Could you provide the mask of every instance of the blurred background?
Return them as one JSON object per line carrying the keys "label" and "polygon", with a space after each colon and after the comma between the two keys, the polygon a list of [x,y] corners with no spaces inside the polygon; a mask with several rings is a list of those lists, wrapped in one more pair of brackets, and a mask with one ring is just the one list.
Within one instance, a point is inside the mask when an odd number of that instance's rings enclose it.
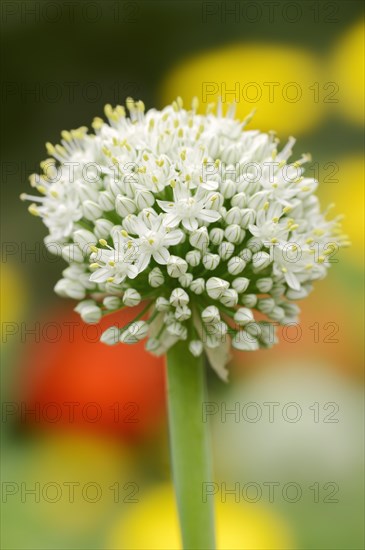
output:
{"label": "blurred background", "polygon": [[291,134],[298,138],[294,154],[310,151],[314,159],[307,170],[320,180],[319,192],[324,204],[335,202],[333,212],[345,214],[344,225],[353,246],[341,252],[327,279],[318,283],[312,295],[302,303],[301,327],[280,333],[280,344],[270,351],[234,355],[229,385],[225,385],[209,370],[209,402],[206,415],[213,429],[219,549],[363,549],[363,309],[363,193],[364,27],[362,1],[147,1],[30,0],[1,2],[3,83],[2,89],[3,152],[1,166],[2,214],[1,341],[2,369],[2,548],[7,549],[180,549],[176,515],[171,487],[165,407],[163,362],[146,354],[142,346],[107,348],[97,342],[101,327],[85,327],[73,311],[74,304],[57,298],[52,290],[64,266],[63,260],[49,256],[43,245],[44,225],[32,218],[18,198],[45,157],[45,141],[57,142],[61,130],[90,124],[94,116],[102,116],[104,103],[123,103],[128,95],[144,101],[147,107],[162,107],[180,94],[187,104],[197,95],[203,107],[217,97],[238,103],[238,114],[243,117],[257,109],[249,128],[276,130],[283,143]]}

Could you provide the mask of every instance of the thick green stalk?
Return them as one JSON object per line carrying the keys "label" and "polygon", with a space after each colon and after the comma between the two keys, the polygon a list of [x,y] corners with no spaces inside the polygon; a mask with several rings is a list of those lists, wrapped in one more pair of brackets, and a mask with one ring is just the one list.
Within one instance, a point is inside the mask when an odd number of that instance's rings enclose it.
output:
{"label": "thick green stalk", "polygon": [[203,421],[203,404],[206,399],[205,376],[205,368],[203,358],[194,358],[188,350],[186,342],[179,342],[167,352],[168,405],[170,440],[174,483],[179,514],[183,545],[184,550],[215,550],[214,509],[212,498],[203,499],[204,483],[212,483],[212,469],[211,450],[209,434],[209,424]]}

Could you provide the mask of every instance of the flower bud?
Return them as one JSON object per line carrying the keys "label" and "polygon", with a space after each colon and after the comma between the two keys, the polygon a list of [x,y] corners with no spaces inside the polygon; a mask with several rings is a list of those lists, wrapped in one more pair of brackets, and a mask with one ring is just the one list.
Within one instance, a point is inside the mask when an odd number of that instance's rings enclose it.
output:
{"label": "flower bud", "polygon": [[246,294],[241,297],[240,302],[243,305],[249,308],[252,308],[256,306],[257,302],[257,296],[254,294]]}
{"label": "flower bud", "polygon": [[121,217],[125,217],[129,215],[129,214],[133,214],[136,210],[136,205],[134,201],[133,200],[122,195],[118,195],[116,198],[115,203],[115,207],[117,212]]}
{"label": "flower bud", "polygon": [[104,298],[103,303],[103,304],[106,309],[111,311],[119,309],[122,305],[122,301],[119,297],[115,296],[108,296]]}
{"label": "flower bud", "polygon": [[64,246],[62,249],[62,256],[68,263],[79,262],[83,262],[84,258],[81,250],[78,244],[71,244]]}
{"label": "flower bud", "polygon": [[112,326],[114,327],[110,327],[102,333],[100,340],[102,342],[105,344],[110,345],[114,345],[118,343],[119,341],[121,331],[118,327]]}
{"label": "flower bud", "polygon": [[246,262],[242,259],[237,256],[234,256],[229,260],[227,265],[228,271],[229,273],[233,275],[237,275],[242,272],[245,268],[246,266]]}
{"label": "flower bud", "polygon": [[216,323],[220,321],[220,313],[217,307],[213,305],[209,306],[202,311],[201,316],[202,319],[204,323],[208,324],[212,323]]}
{"label": "flower bud", "polygon": [[241,210],[242,217],[241,220],[241,227],[246,228],[250,225],[254,223],[256,217],[256,213],[253,209],[245,208]]}
{"label": "flower bud", "polygon": [[160,268],[156,267],[151,270],[151,271],[148,276],[148,281],[151,287],[153,288],[157,288],[164,284],[164,280],[165,280],[162,272]]}
{"label": "flower bud", "polygon": [[220,228],[214,228],[210,230],[209,235],[210,241],[211,241],[213,245],[219,245],[223,241],[224,235],[224,230]]}
{"label": "flower bud", "polygon": [[199,295],[203,293],[205,288],[205,282],[203,278],[196,278],[198,279],[193,280],[191,284],[190,285],[190,290],[196,294]]}
{"label": "flower bud", "polygon": [[213,299],[218,299],[223,295],[224,291],[228,289],[229,287],[229,282],[226,281],[217,277],[210,277],[206,283],[206,290],[208,294],[209,297]]}
{"label": "flower bud", "polygon": [[183,288],[189,288],[191,283],[193,280],[193,275],[190,273],[185,273],[185,274],[179,277],[178,280],[180,284]]}
{"label": "flower bud", "polygon": [[92,232],[85,229],[79,229],[73,233],[73,239],[75,243],[79,245],[83,255],[90,255],[90,245],[94,245],[98,242],[96,236]]}
{"label": "flower bud", "polygon": [[285,315],[285,312],[283,308],[279,306],[275,306],[271,312],[270,313],[270,318],[276,321],[280,321],[284,319]]}
{"label": "flower bud", "polygon": [[124,218],[122,222],[122,226],[125,231],[130,234],[134,234],[135,229],[138,222],[138,218],[135,214],[130,214]]}
{"label": "flower bud", "polygon": [[54,290],[59,296],[73,299],[77,300],[81,300],[85,297],[86,291],[84,287],[78,282],[73,280],[67,279],[61,279],[55,284]]}
{"label": "flower bud", "polygon": [[209,238],[207,228],[204,226],[192,232],[189,238],[189,241],[191,245],[200,250],[202,250],[206,249],[209,243]]}
{"label": "flower bud", "polygon": [[232,346],[236,349],[243,351],[254,351],[259,349],[259,344],[257,340],[251,336],[245,331],[239,331],[232,340]]}
{"label": "flower bud", "polygon": [[177,321],[173,322],[167,326],[167,332],[172,336],[176,336],[184,340],[183,336],[184,337],[186,329],[182,324]]}
{"label": "flower bud", "polygon": [[235,206],[236,207],[231,208],[226,214],[224,218],[227,225],[233,224],[237,224],[240,225],[241,220],[242,216],[241,211],[239,207]]}
{"label": "flower bud", "polygon": [[108,191],[103,191],[101,192],[100,192],[98,201],[100,206],[102,210],[106,212],[114,210],[115,206],[115,198],[113,194]]}
{"label": "flower bud", "polygon": [[180,307],[189,303],[189,297],[187,293],[181,288],[175,288],[172,292],[169,300],[171,305],[175,307],[180,306]]}
{"label": "flower bud", "polygon": [[244,230],[242,230],[240,226],[236,224],[233,224],[228,226],[225,230],[225,237],[229,242],[237,244],[243,241],[245,235]]}
{"label": "flower bud", "polygon": [[253,254],[252,258],[252,262],[254,269],[256,272],[261,270],[265,268],[270,264],[272,260],[269,254],[263,251],[261,251],[254,254]]}
{"label": "flower bud", "polygon": [[197,250],[191,250],[186,254],[185,258],[187,262],[190,266],[194,267],[198,266],[201,260],[201,253]]}
{"label": "flower bud", "polygon": [[236,290],[238,294],[240,294],[246,291],[249,285],[250,281],[248,278],[242,277],[237,277],[239,278],[235,278],[231,284],[232,288]]}
{"label": "flower bud", "polygon": [[271,278],[267,277],[259,279],[256,282],[256,286],[258,290],[262,293],[266,293],[270,291],[272,289],[273,285],[273,281]]}
{"label": "flower bud", "polygon": [[275,301],[271,298],[266,298],[258,301],[258,303],[257,307],[262,313],[266,314],[270,314],[273,310],[275,306]]}
{"label": "flower bud", "polygon": [[186,273],[188,266],[187,262],[183,259],[177,256],[171,255],[168,261],[167,266],[167,271],[170,277],[177,278]]}
{"label": "flower bud", "polygon": [[227,241],[223,241],[219,246],[218,249],[218,253],[222,259],[223,260],[227,260],[231,257],[234,252],[235,248],[233,244],[232,243]]}
{"label": "flower bud", "polygon": [[189,343],[189,350],[194,357],[198,357],[202,354],[203,350],[203,343],[199,340],[191,340]]}
{"label": "flower bud", "polygon": [[92,324],[98,323],[102,317],[102,313],[100,309],[93,300],[86,300],[79,303],[74,310],[79,313],[82,319],[85,323]]}
{"label": "flower bud", "polygon": [[202,261],[204,266],[206,270],[214,270],[219,264],[220,260],[220,256],[216,254],[209,253],[205,253],[202,259]]}
{"label": "flower bud", "polygon": [[83,202],[82,207],[84,217],[88,220],[93,221],[102,216],[103,212],[102,208],[96,203],[90,200],[87,200]]}
{"label": "flower bud", "polygon": [[245,248],[238,253],[238,256],[244,260],[247,263],[251,261],[253,255],[251,250],[247,248]]}
{"label": "flower bud", "polygon": [[124,292],[122,300],[125,306],[132,307],[139,305],[142,299],[140,294],[135,289],[129,288]]}
{"label": "flower bud", "polygon": [[[246,195],[244,192],[240,192],[232,197],[231,202],[232,206],[237,207],[240,209],[244,209],[247,203]],[[240,221],[242,221],[242,213],[241,211],[241,216]]]}
{"label": "flower bud", "polygon": [[107,239],[111,233],[111,232],[113,228],[113,223],[107,219],[99,218],[99,219],[95,221],[94,233],[98,239]]}
{"label": "flower bud", "polygon": [[243,326],[250,322],[254,321],[254,317],[251,309],[245,308],[239,308],[236,312],[234,316],[234,318],[235,322],[241,326]]}
{"label": "flower bud", "polygon": [[169,311],[170,307],[170,303],[169,302],[166,298],[162,297],[158,297],[156,300],[155,306],[156,310],[160,312]]}
{"label": "flower bud", "polygon": [[185,305],[181,307],[179,306],[176,308],[175,315],[176,320],[183,322],[191,317],[191,310]]}
{"label": "flower bud", "polygon": [[235,289],[228,289],[226,290],[225,290],[220,298],[220,302],[224,305],[228,307],[234,307],[238,302],[238,295]]}
{"label": "flower bud", "polygon": [[226,180],[221,182],[221,186],[220,187],[222,194],[223,195],[225,199],[230,199],[236,192],[236,186],[235,182],[230,179],[226,179]]}
{"label": "flower bud", "polygon": [[149,207],[150,207],[154,204],[155,200],[154,195],[149,191],[140,191],[136,193],[135,202],[139,211]]}
{"label": "flower bud", "polygon": [[123,343],[132,344],[136,343],[146,337],[148,332],[148,325],[144,320],[140,320],[131,323],[128,327],[121,332],[119,340]]}

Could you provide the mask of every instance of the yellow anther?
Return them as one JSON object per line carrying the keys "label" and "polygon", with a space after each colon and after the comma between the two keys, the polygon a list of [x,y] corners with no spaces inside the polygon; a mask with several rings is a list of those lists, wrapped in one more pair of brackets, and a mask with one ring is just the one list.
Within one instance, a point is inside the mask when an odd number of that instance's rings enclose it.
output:
{"label": "yellow anther", "polygon": [[271,239],[271,243],[274,244],[278,243],[278,239],[274,237],[274,238]]}
{"label": "yellow anther", "polygon": [[183,130],[181,127],[178,132],[178,136],[179,138],[183,138],[184,134]]}
{"label": "yellow anther", "polygon": [[72,141],[72,137],[70,132],[65,130],[61,132],[61,135],[64,140],[69,142]]}
{"label": "yellow anther", "polygon": [[109,266],[114,267],[115,266],[115,262],[112,260],[111,259],[108,263]]}
{"label": "yellow anther", "polygon": [[112,283],[114,281],[114,277],[110,277],[107,279],[107,283],[108,282]]}
{"label": "yellow anther", "polygon": [[54,154],[56,151],[54,146],[49,142],[48,142],[45,144],[47,152],[50,155],[54,155]]}
{"label": "yellow anther", "polygon": [[98,253],[99,251],[99,250],[96,246],[92,245],[90,245],[90,250],[95,253]]}
{"label": "yellow anther", "polygon": [[38,216],[40,215],[38,210],[36,204],[32,203],[28,208],[29,213],[33,215],[34,216]]}
{"label": "yellow anther", "polygon": [[122,231],[121,229],[121,234],[122,236],[127,238],[128,236],[129,238],[129,235],[127,231],[123,229]]}
{"label": "yellow anther", "polygon": [[282,266],[281,270],[283,273],[287,273],[287,268],[283,267]]}
{"label": "yellow anther", "polygon": [[273,219],[272,217],[272,222],[274,223],[278,223],[279,219],[278,217],[274,217]]}
{"label": "yellow anther", "polygon": [[291,206],[287,206],[283,208],[283,213],[285,214],[290,212],[292,208]]}
{"label": "yellow anther", "polygon": [[265,204],[263,206],[263,210],[267,211],[270,205],[270,204],[269,202],[265,202]]}
{"label": "yellow anther", "polygon": [[192,109],[195,113],[198,110],[199,106],[199,101],[197,97],[195,97],[197,96],[193,97],[192,102]]}
{"label": "yellow anther", "polygon": [[274,149],[271,154],[272,159],[274,160],[276,158],[278,151],[277,153],[277,149]]}
{"label": "yellow anther", "polygon": [[89,266],[90,269],[94,270],[100,267],[100,264],[99,264],[95,262],[96,263],[91,263]]}
{"label": "yellow anther", "polygon": [[111,105],[110,104],[106,104],[104,108],[104,112],[107,117],[110,118],[113,114],[113,109]]}
{"label": "yellow anther", "polygon": [[96,117],[93,119],[92,126],[95,130],[101,129],[100,128],[103,126],[104,122],[100,117]]}
{"label": "yellow anther", "polygon": [[176,184],[176,180],[171,180],[170,182],[170,186],[173,188],[175,188]]}
{"label": "yellow anther", "polygon": [[99,241],[100,245],[105,247],[105,245],[106,247],[108,243],[107,242],[105,239],[99,239]]}
{"label": "yellow anther", "polygon": [[302,192],[305,192],[310,191],[310,187],[308,186],[303,186],[301,189]]}
{"label": "yellow anther", "polygon": [[45,187],[41,185],[38,185],[36,188],[38,191],[40,193],[44,195],[45,195],[47,191]]}
{"label": "yellow anther", "polygon": [[308,270],[312,269],[313,268],[313,264],[309,263],[310,264],[306,264],[305,269]]}
{"label": "yellow anther", "polygon": [[323,256],[319,256],[318,259],[318,263],[324,263],[325,259],[325,257]]}
{"label": "yellow anther", "polygon": [[312,237],[310,237],[306,239],[306,244],[312,244],[314,240]]}

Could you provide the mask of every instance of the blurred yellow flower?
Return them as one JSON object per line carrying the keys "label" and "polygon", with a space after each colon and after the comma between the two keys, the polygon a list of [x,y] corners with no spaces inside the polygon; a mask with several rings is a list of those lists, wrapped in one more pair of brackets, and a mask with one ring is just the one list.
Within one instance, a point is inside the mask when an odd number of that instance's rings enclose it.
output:
{"label": "blurred yellow flower", "polygon": [[[29,499],[33,519],[38,522],[45,522],[55,530],[67,530],[74,533],[85,533],[97,523],[102,526],[109,514],[114,512],[114,508],[120,510],[122,499],[120,495],[125,496],[126,492],[123,487],[133,476],[134,468],[128,450],[107,439],[82,435],[57,434],[56,436],[48,436],[38,441],[33,453],[28,459],[23,473],[28,487],[38,483],[41,497],[39,505],[35,507],[33,500]],[[57,417],[58,409],[50,402],[48,407],[43,407],[40,414]],[[95,408],[91,402],[90,412]],[[72,415],[72,406],[69,410]]]}
{"label": "blurred yellow flower", "polygon": [[[106,548],[136,550],[177,550],[181,549],[179,530],[173,491],[170,485],[162,485],[152,490],[146,495],[141,493],[139,504],[131,505],[131,510],[116,523]],[[278,549],[282,550],[294,548],[293,541],[286,526],[283,521],[258,504],[249,504],[235,503],[234,496],[228,494],[226,503],[216,501],[217,537],[217,550],[264,550]]]}
{"label": "blurred yellow flower", "polygon": [[321,80],[320,68],[314,56],[308,51],[289,45],[249,43],[228,46],[198,54],[175,66],[166,76],[161,86],[160,97],[161,104],[169,103],[180,95],[184,101],[190,102],[193,96],[197,96],[201,102],[200,111],[204,112],[207,105],[221,97],[223,102],[236,101],[238,118],[243,118],[255,108],[257,109],[254,120],[254,127],[264,131],[274,130],[286,137],[292,134],[296,135],[310,130],[317,125],[322,116],[324,104],[322,100],[324,84]]}
{"label": "blurred yellow flower", "polygon": [[334,106],[336,110],[338,109],[353,122],[362,125],[364,120],[364,103],[365,99],[364,88],[364,65],[365,61],[364,50],[364,39],[365,37],[363,20],[359,20],[356,24],[349,28],[336,45],[333,53],[332,60],[330,64],[330,79],[337,83],[339,90],[339,101]]}
{"label": "blurred yellow flower", "polygon": [[364,239],[364,175],[364,161],[361,155],[354,155],[336,159],[335,163],[329,163],[331,170],[331,175],[329,179],[323,179],[319,187],[319,194],[324,204],[329,203],[335,203],[334,213],[343,213],[345,217],[343,221],[343,232],[348,235],[352,245],[349,249],[343,251],[350,260],[361,265],[363,261]]}

